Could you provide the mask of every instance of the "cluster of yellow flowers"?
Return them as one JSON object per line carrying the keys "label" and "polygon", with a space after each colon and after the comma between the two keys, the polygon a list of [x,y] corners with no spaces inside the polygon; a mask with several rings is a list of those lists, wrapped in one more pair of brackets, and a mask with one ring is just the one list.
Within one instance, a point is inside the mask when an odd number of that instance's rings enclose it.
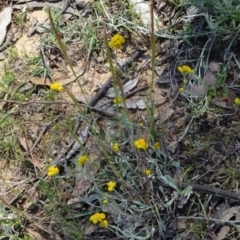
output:
{"label": "cluster of yellow flowers", "polygon": [[193,74],[194,72],[194,70],[190,67],[187,65],[182,65],[184,66],[180,66],[179,65],[178,70],[181,74]]}
{"label": "cluster of yellow flowers", "polygon": [[57,91],[62,92],[64,89],[62,85],[60,84],[62,83],[56,82],[55,82],[50,85],[50,89],[53,91]]}
{"label": "cluster of yellow flowers", "polygon": [[111,39],[109,43],[109,47],[117,50],[121,49],[123,44],[125,43],[125,40],[123,36],[119,34],[115,34]]}
{"label": "cluster of yellow flowers", "polygon": [[47,177],[51,177],[59,174],[59,168],[55,166],[50,166],[48,169],[47,175],[49,176]]}
{"label": "cluster of yellow flowers", "polygon": [[77,161],[77,163],[79,166],[83,166],[85,163],[85,162],[89,160],[89,159],[88,155],[83,155],[79,157]]}
{"label": "cluster of yellow flowers", "polygon": [[185,85],[179,88],[179,92],[181,93],[185,91],[185,86],[187,85],[188,81],[187,77],[186,79],[186,74],[193,74],[194,72],[194,70],[190,67],[187,65],[181,65],[183,66],[178,66],[178,70],[184,77],[183,82],[184,84]]}
{"label": "cluster of yellow flowers", "polygon": [[99,226],[105,228],[109,227],[108,226],[108,222],[106,218],[106,215],[103,213],[96,213],[92,215],[91,216],[89,220],[94,224],[98,224],[99,222]]}
{"label": "cluster of yellow flowers", "polygon": [[119,151],[119,143],[114,143],[112,147],[112,151],[116,153],[117,152]]}
{"label": "cluster of yellow flowers", "polygon": [[110,181],[107,183],[108,189],[109,193],[110,192],[114,191],[116,186],[116,182],[112,181]]}
{"label": "cluster of yellow flowers", "polygon": [[139,139],[134,141],[134,146],[138,149],[147,150],[148,146],[148,143],[144,140],[146,139],[141,138]]}

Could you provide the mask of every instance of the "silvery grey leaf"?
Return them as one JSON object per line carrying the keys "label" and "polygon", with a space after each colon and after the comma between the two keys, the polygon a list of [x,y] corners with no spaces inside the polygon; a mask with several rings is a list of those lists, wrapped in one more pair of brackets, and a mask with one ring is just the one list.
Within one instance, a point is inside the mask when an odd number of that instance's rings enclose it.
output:
{"label": "silvery grey leaf", "polygon": [[202,85],[194,85],[190,87],[190,93],[194,96],[198,97],[202,97],[205,96],[206,92],[207,94],[207,86],[205,85],[200,84]]}
{"label": "silvery grey leaf", "polygon": [[127,93],[137,86],[139,79],[137,78],[134,79],[129,81],[125,84],[124,83],[123,90],[124,88],[124,93]]}
{"label": "silvery grey leaf", "polygon": [[[146,109],[146,104],[144,100],[142,99],[131,99],[133,100],[128,100],[126,101],[126,105],[128,109]],[[121,104],[118,105],[122,107],[124,106],[122,102]]]}
{"label": "silvery grey leaf", "polygon": [[167,68],[166,66],[160,66],[156,67],[155,65],[157,75],[158,77],[162,77]]}
{"label": "silvery grey leaf", "polygon": [[209,85],[207,86],[214,85],[215,81],[216,83],[216,78],[214,74],[213,73],[209,71],[210,72],[207,72],[203,78],[202,83],[205,85]]}
{"label": "silvery grey leaf", "polygon": [[162,84],[170,84],[171,80],[170,76],[165,76],[167,77],[158,77],[157,79],[157,83]]}
{"label": "silvery grey leaf", "polygon": [[11,21],[12,9],[12,7],[6,7],[0,14],[0,44],[1,46],[5,38],[6,37],[7,27]]}
{"label": "silvery grey leaf", "polygon": [[95,106],[95,109],[99,109],[100,112],[106,112],[104,113],[114,114],[115,112],[112,105],[112,101],[109,99],[103,98],[105,99],[100,99]]}
{"label": "silvery grey leaf", "polygon": [[168,175],[164,175],[166,176],[160,176],[158,179],[165,184],[176,190],[178,193],[179,191],[179,189],[176,183],[172,177]]}

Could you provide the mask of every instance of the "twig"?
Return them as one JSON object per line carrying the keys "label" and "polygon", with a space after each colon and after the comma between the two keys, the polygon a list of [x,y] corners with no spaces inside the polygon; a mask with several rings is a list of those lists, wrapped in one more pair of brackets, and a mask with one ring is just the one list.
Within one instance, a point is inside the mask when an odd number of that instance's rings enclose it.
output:
{"label": "twig", "polygon": [[240,224],[240,221],[238,220],[233,221],[229,220],[223,220],[212,218],[199,217],[189,216],[178,216],[178,219],[196,220],[201,220],[213,222],[220,223],[235,224]]}
{"label": "twig", "polygon": [[12,100],[6,100],[0,99],[0,102],[10,103],[19,104],[17,105],[21,105],[25,106],[23,105],[38,104],[64,104],[75,105],[75,103],[68,102],[62,101],[53,101],[55,102],[49,101],[35,101],[23,102]]}
{"label": "twig", "polygon": [[213,187],[206,185],[197,184],[191,183],[177,183],[178,187],[181,188],[192,187],[193,192],[194,191],[197,191],[205,193],[222,197],[231,199],[240,201],[240,195],[239,193],[235,193],[227,190],[224,190]]}
{"label": "twig", "polygon": [[[232,191],[224,190],[206,185],[197,184],[191,183],[182,183],[176,182],[178,188],[183,189],[187,188],[188,187],[192,187],[192,190],[195,191],[203,192],[204,193],[213,195],[222,197],[240,201],[240,194],[231,192]],[[166,187],[170,187],[170,186],[160,181],[157,181],[158,185],[159,183],[163,186]]]}
{"label": "twig", "polygon": [[53,119],[53,120],[48,123],[44,124],[44,125],[41,130],[39,134],[38,135],[38,136],[30,150],[30,153],[32,157],[32,152],[36,146],[40,141],[42,136],[46,131],[49,126],[53,124],[52,123],[58,120],[62,115],[61,114],[59,115]]}

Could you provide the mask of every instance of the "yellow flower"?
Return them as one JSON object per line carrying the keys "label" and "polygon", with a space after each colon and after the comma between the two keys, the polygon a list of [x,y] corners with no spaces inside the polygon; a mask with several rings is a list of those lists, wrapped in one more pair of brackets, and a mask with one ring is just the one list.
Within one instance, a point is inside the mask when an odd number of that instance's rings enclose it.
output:
{"label": "yellow flower", "polygon": [[184,87],[180,87],[179,90],[180,93],[184,92],[185,88]]}
{"label": "yellow flower", "polygon": [[154,147],[156,150],[160,150],[160,143],[159,142],[155,142],[154,145]]}
{"label": "yellow flower", "polygon": [[148,147],[148,145],[146,141],[142,138],[139,139],[135,141],[134,140],[134,145],[137,149],[141,149],[146,150]]}
{"label": "yellow flower", "polygon": [[194,72],[195,71],[188,66],[186,65],[182,65],[184,66],[180,66],[178,67],[178,71],[182,74],[193,74]]}
{"label": "yellow flower", "polygon": [[85,162],[89,159],[88,155],[83,155],[79,157],[77,161],[77,163],[79,166],[83,166]]}
{"label": "yellow flower", "polygon": [[119,143],[114,143],[113,147],[112,148],[113,152],[115,152],[115,153],[119,151]]}
{"label": "yellow flower", "polygon": [[234,102],[236,105],[240,105],[240,98],[236,98],[235,97]]}
{"label": "yellow flower", "polygon": [[145,175],[150,175],[151,174],[151,170],[149,169],[144,169],[143,171]]}
{"label": "yellow flower", "polygon": [[100,222],[99,226],[103,228],[107,228],[108,226],[108,221],[106,220],[102,220],[104,221]]}
{"label": "yellow flower", "polygon": [[116,186],[116,182],[112,181],[110,181],[107,183],[108,189],[109,192],[115,191],[114,190]]}
{"label": "yellow flower", "polygon": [[54,91],[59,91],[60,92],[64,90],[63,85],[62,87],[61,83],[57,82],[55,82],[50,85],[50,89]]}
{"label": "yellow flower", "polygon": [[188,79],[184,78],[183,81],[183,82],[185,86],[188,82]]}
{"label": "yellow flower", "polygon": [[107,198],[106,200],[105,198],[103,201],[103,204],[107,204],[108,202]]}
{"label": "yellow flower", "polygon": [[121,97],[117,97],[113,99],[114,104],[119,104],[123,102],[122,98]]}
{"label": "yellow flower", "polygon": [[50,166],[48,169],[47,175],[49,176],[47,177],[51,177],[59,174],[59,168],[55,166]]}
{"label": "yellow flower", "polygon": [[89,220],[94,224],[96,224],[102,222],[106,217],[107,216],[103,213],[96,213],[92,215]]}
{"label": "yellow flower", "polygon": [[119,34],[115,34],[111,39],[109,43],[109,47],[117,50],[121,49],[123,43],[124,45],[125,41],[125,40],[123,36]]}

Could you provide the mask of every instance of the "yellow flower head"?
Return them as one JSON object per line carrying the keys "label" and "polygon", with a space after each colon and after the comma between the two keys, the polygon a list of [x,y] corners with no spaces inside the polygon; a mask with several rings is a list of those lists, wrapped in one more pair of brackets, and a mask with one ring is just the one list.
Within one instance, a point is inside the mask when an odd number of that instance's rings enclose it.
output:
{"label": "yellow flower head", "polygon": [[149,175],[151,174],[151,170],[149,169],[145,169],[144,168],[143,173],[148,176]]}
{"label": "yellow flower head", "polygon": [[138,149],[140,149],[147,150],[148,146],[147,142],[142,138],[139,139],[135,141],[134,142],[134,146]]}
{"label": "yellow flower head", "polygon": [[114,190],[116,186],[116,182],[112,181],[110,181],[107,183],[108,189],[109,192],[115,191]]}
{"label": "yellow flower head", "polygon": [[122,98],[121,97],[117,97],[113,99],[114,104],[119,104],[123,102]]}
{"label": "yellow flower head", "polygon": [[160,150],[160,143],[159,142],[155,142],[154,145],[154,149],[159,150]]}
{"label": "yellow flower head", "polygon": [[108,204],[108,200],[106,199],[104,199],[103,202],[103,204]]}
{"label": "yellow flower head", "polygon": [[184,87],[180,87],[179,90],[180,94],[181,93],[185,91],[185,88]]}
{"label": "yellow flower head", "polygon": [[103,228],[107,228],[108,226],[108,220],[102,220],[104,221],[100,222],[99,226]]}
{"label": "yellow flower head", "polygon": [[111,39],[109,43],[109,47],[117,50],[121,49],[122,46],[125,42],[125,40],[123,36],[119,34],[115,34]]}
{"label": "yellow flower head", "polygon": [[182,65],[184,66],[180,66],[178,67],[178,71],[182,74],[193,74],[194,72],[195,71],[188,66],[186,65]]}
{"label": "yellow flower head", "polygon": [[117,152],[119,151],[119,143],[114,143],[113,148],[112,146],[112,151],[116,153]]}
{"label": "yellow flower head", "polygon": [[106,217],[107,216],[103,213],[96,213],[92,215],[89,220],[94,224],[96,224],[102,222]]}
{"label": "yellow flower head", "polygon": [[59,168],[55,166],[50,166],[48,169],[47,175],[49,176],[47,177],[51,177],[59,174]]}
{"label": "yellow flower head", "polygon": [[235,97],[234,102],[236,105],[240,105],[240,98],[236,98]]}
{"label": "yellow flower head", "polygon": [[64,90],[63,85],[62,87],[61,83],[57,82],[55,82],[50,85],[50,89],[54,91],[59,91],[60,92]]}
{"label": "yellow flower head", "polygon": [[83,166],[85,162],[89,159],[88,155],[83,155],[79,157],[77,161],[77,163],[79,166]]}

